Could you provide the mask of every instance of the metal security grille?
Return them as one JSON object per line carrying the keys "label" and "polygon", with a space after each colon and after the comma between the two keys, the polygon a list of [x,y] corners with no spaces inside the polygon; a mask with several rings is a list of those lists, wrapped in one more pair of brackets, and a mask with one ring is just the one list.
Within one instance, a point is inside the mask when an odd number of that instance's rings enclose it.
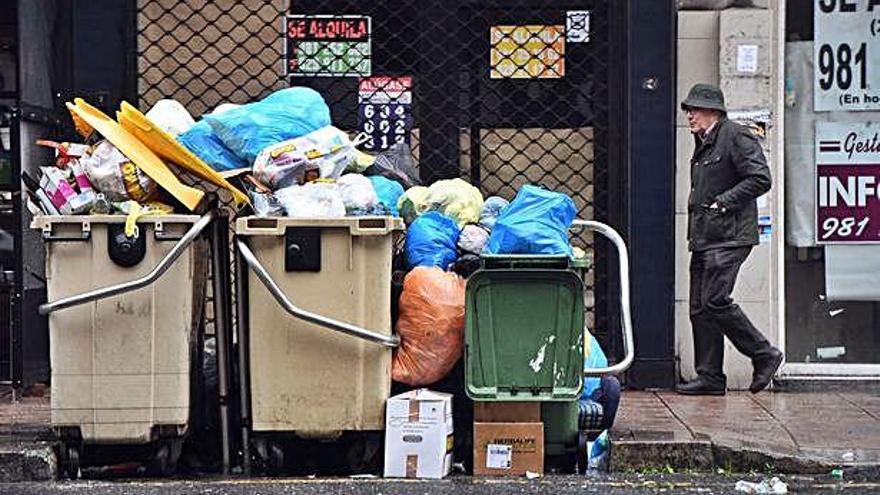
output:
{"label": "metal security grille", "polygon": [[[422,180],[426,184],[443,178],[466,177],[487,196],[498,195],[511,199],[523,184],[538,184],[573,196],[581,218],[606,220],[609,149],[609,89],[612,77],[609,21],[616,3],[609,0],[397,0],[393,1],[332,0],[254,0],[137,0],[138,54],[140,106],[145,110],[161,98],[176,98],[196,116],[209,112],[221,103],[246,103],[288,86],[309,86],[321,92],[330,107],[335,126],[363,135],[363,146],[378,152],[401,141],[410,145]],[[603,294],[604,277],[599,270],[594,290],[589,293]],[[590,236],[579,236],[581,246],[590,250],[592,243]],[[601,301],[588,301],[592,307],[603,306]]]}

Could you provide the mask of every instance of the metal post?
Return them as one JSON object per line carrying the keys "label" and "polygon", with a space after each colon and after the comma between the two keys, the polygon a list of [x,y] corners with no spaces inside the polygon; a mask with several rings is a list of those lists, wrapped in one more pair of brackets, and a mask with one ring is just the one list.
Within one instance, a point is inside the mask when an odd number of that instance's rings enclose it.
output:
{"label": "metal post", "polygon": [[224,305],[226,301],[224,294],[227,289],[224,285],[224,278],[223,273],[229,269],[229,264],[223,261],[228,258],[227,219],[224,215],[215,219],[212,231],[212,273],[215,335],[217,350],[218,380],[218,396],[221,432],[222,458],[222,474],[230,474],[230,448],[228,398],[228,349],[227,342],[228,329],[227,312]]}
{"label": "metal post", "polygon": [[250,398],[249,394],[250,380],[249,357],[249,308],[248,279],[249,273],[246,263],[238,249],[236,249],[236,283],[237,313],[238,361],[241,441],[243,472],[247,476],[251,475],[250,432],[251,423],[250,412]]}

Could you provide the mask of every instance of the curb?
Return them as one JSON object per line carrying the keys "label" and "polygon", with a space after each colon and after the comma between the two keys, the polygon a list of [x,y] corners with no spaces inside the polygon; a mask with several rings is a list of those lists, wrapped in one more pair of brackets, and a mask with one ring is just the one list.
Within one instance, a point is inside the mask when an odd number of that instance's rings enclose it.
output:
{"label": "curb", "polygon": [[41,481],[48,481],[56,479],[58,474],[58,463],[53,447],[48,443],[38,443],[36,444],[20,445],[10,444],[0,445],[0,482],[7,483]]}
{"label": "curb", "polygon": [[618,440],[613,442],[611,453],[611,472],[662,470],[684,471],[688,470],[710,472],[720,468],[732,472],[746,473],[751,471],[764,472],[771,470],[775,473],[786,474],[817,475],[828,474],[835,469],[842,469],[847,476],[880,477],[880,463],[841,463],[803,453],[786,453],[742,445],[733,445],[708,441],[662,441]]}

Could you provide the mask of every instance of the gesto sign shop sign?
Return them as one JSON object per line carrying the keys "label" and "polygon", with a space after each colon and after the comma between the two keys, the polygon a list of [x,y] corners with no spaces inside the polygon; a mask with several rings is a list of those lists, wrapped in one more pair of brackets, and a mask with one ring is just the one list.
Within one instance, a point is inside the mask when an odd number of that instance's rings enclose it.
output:
{"label": "gesto sign shop sign", "polygon": [[816,232],[818,243],[880,243],[880,125],[871,123],[838,123],[818,122],[816,126]]}

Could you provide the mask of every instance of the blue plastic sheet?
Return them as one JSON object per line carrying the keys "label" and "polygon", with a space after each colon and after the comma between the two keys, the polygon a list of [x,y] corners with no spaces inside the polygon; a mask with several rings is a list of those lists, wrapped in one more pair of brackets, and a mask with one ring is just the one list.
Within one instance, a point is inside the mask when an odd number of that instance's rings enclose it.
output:
{"label": "blue plastic sheet", "polygon": [[252,165],[258,154],[267,147],[281,142],[300,137],[331,124],[329,108],[319,93],[309,88],[295,87],[278,91],[258,102],[252,103],[218,114],[206,115],[204,119],[223,143],[240,158]]}
{"label": "blue plastic sheet", "polygon": [[538,254],[553,255],[572,254],[568,231],[576,215],[576,209],[573,200],[565,194],[549,191],[539,187],[526,185],[521,189],[514,200],[497,219],[486,248],[487,254]]}
{"label": "blue plastic sheet", "polygon": [[388,208],[395,217],[399,216],[397,205],[400,198],[404,193],[403,186],[396,181],[380,176],[371,176],[370,179],[381,204]]}
{"label": "blue plastic sheet", "polygon": [[185,133],[178,135],[177,140],[185,147],[218,172],[245,168],[250,165],[230,151],[214,133],[211,128],[205,120],[200,120]]}
{"label": "blue plastic sheet", "polygon": [[457,260],[457,244],[460,232],[457,223],[452,219],[436,211],[430,211],[418,217],[409,227],[407,231],[405,250],[408,267],[411,269],[417,266],[436,266],[445,270]]}

